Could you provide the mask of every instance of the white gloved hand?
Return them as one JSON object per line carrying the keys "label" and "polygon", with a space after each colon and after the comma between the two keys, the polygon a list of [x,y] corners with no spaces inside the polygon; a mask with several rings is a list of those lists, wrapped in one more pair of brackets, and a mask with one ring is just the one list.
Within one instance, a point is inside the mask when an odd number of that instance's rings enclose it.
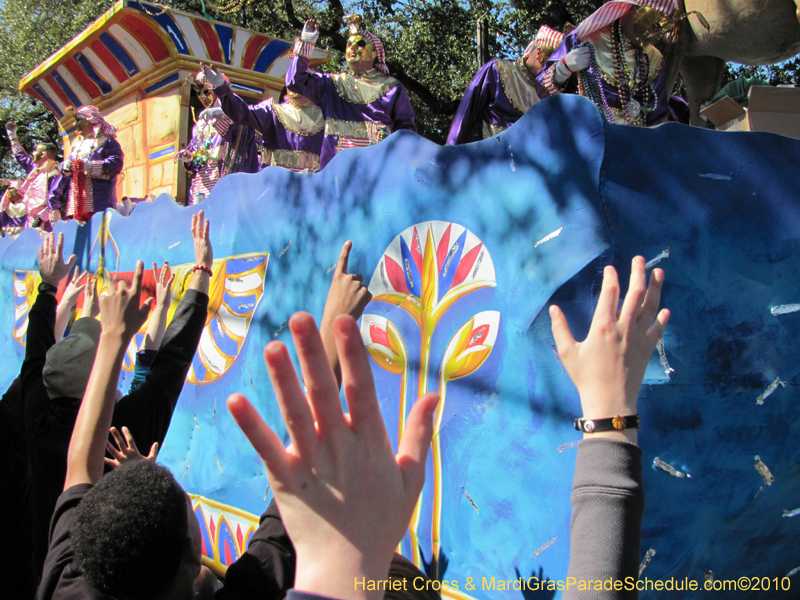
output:
{"label": "white gloved hand", "polygon": [[219,117],[225,113],[221,107],[211,107],[203,110],[199,115],[198,119],[204,119],[210,121]]}
{"label": "white gloved hand", "polygon": [[17,136],[17,124],[14,122],[9,122],[5,125],[8,136],[11,140],[15,140]]}
{"label": "white gloved hand", "polygon": [[212,85],[215,89],[222,86],[226,84],[224,77],[218,69],[214,67],[209,68],[207,65],[203,65],[204,76],[207,82]]}
{"label": "white gloved hand", "polygon": [[185,148],[184,148],[176,153],[174,157],[176,161],[180,161],[184,163],[192,162],[192,152]]}
{"label": "white gloved hand", "polygon": [[554,71],[554,80],[556,84],[560,86],[564,84],[573,73],[586,69],[591,64],[591,49],[587,46],[573,49],[559,61],[556,63]]}
{"label": "white gloved hand", "polygon": [[309,42],[315,44],[319,36],[319,30],[317,22],[315,19],[310,19],[305,22],[303,29],[301,33],[301,40],[305,42]]}

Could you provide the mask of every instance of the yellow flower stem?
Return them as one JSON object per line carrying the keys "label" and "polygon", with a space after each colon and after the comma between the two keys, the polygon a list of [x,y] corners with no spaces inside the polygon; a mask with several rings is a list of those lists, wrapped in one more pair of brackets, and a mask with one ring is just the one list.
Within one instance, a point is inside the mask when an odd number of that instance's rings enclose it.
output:
{"label": "yellow flower stem", "polygon": [[432,441],[433,475],[433,500],[431,530],[432,554],[432,579],[439,579],[439,555],[440,551],[442,498],[442,465],[440,431],[446,397],[446,387],[448,382],[442,369],[439,388],[440,399],[434,417],[434,429]]}

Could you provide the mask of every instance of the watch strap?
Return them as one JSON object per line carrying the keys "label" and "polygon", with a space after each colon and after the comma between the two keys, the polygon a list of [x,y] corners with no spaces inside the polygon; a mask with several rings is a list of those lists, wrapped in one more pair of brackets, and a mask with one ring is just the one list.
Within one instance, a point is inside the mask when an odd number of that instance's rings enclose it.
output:
{"label": "watch strap", "polygon": [[639,428],[640,422],[640,418],[638,414],[625,416],[617,415],[611,418],[593,419],[576,418],[574,422],[575,429],[587,433],[593,433],[609,431],[620,431],[629,428]]}
{"label": "watch strap", "polygon": [[51,293],[56,294],[58,290],[57,286],[45,282],[41,282],[37,288],[39,293]]}

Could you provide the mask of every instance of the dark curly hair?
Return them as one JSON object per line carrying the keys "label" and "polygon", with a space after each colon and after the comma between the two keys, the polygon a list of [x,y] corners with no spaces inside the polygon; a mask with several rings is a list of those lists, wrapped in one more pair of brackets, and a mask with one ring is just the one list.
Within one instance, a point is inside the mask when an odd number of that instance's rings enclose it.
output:
{"label": "dark curly hair", "polygon": [[125,463],[101,479],[84,497],[75,510],[71,528],[71,536],[77,565],[86,581],[98,591],[121,599],[134,598],[156,595],[171,586],[177,575],[187,538],[187,505],[184,491],[167,469],[144,459]]}

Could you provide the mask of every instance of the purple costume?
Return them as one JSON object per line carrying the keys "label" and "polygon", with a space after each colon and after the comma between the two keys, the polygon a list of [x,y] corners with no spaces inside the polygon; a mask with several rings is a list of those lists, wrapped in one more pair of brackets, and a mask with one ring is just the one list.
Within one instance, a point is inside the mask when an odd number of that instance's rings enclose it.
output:
{"label": "purple costume", "polygon": [[117,201],[116,186],[118,176],[123,167],[124,155],[121,147],[115,138],[102,135],[93,139],[79,138],[73,145],[68,159],[62,168],[62,172],[69,185],[69,193],[64,216],[86,221],[95,213],[111,208],[116,208]]}
{"label": "purple costume", "polygon": [[324,121],[320,109],[312,103],[301,109],[287,102],[278,105],[264,102],[251,106],[235,93],[231,92],[227,84],[215,88],[215,92],[220,99],[223,112],[237,125],[243,125],[253,129],[261,135],[261,166],[279,166],[298,172],[310,173],[319,169],[320,155],[324,134]]}
{"label": "purple costume", "polygon": [[[210,119],[199,118],[194,126],[192,138],[186,148],[193,156],[192,161],[183,163],[185,167],[193,176],[188,204],[195,204],[203,200],[211,191],[219,179],[227,175],[240,172],[255,173],[259,171],[258,156],[256,149],[254,132],[251,128],[244,126],[232,126],[232,122],[226,115]],[[219,100],[214,106],[219,106]]]}
{"label": "purple costume", "polygon": [[[598,97],[583,85],[579,85],[579,77],[577,73],[573,74],[560,89],[554,80],[554,66],[576,46],[581,43],[575,31],[567,35],[563,42],[554,52],[537,78],[547,91],[549,95],[561,92],[576,93],[587,96],[595,103],[608,121],[618,124],[626,124],[627,120],[620,100],[615,69],[613,30],[613,24],[590,33],[585,40],[593,44],[597,65],[583,71],[593,81],[599,80],[602,92]],[[669,114],[668,100],[669,96],[665,81],[666,61],[662,54],[652,45],[648,45],[638,54],[644,54],[649,68],[648,83],[635,86],[631,95],[643,108],[643,112],[633,119],[630,124],[651,126],[667,121]],[[623,38],[625,62],[627,68],[639,78],[639,69],[636,46],[626,38]],[[596,77],[591,71],[599,68],[601,77]]]}
{"label": "purple costume", "polygon": [[457,111],[447,139],[447,144],[454,145],[472,142],[488,138],[501,132],[511,126],[532,106],[542,98],[549,95],[543,86],[528,71],[521,56],[518,60],[496,60],[488,62],[479,70],[466,90]]}
{"label": "purple costume", "polygon": [[26,207],[28,218],[25,226],[29,228],[37,217],[42,220],[42,228],[46,231],[52,231],[52,223],[59,220],[62,207],[66,204],[69,187],[69,181],[60,174],[55,163],[51,161],[38,168],[33,158],[24,149],[17,140],[13,140],[12,147],[17,162],[27,175],[26,180],[21,184],[25,195],[23,201]]}
{"label": "purple costume", "polygon": [[334,74],[308,72],[309,58],[298,53],[292,59],[286,78],[287,88],[308,98],[321,109],[325,122],[325,128],[320,159],[320,169],[324,168],[339,150],[346,148],[363,147],[378,143],[398,129],[408,129],[416,132],[413,109],[404,86],[394,78],[375,70],[356,76],[350,73]]}

